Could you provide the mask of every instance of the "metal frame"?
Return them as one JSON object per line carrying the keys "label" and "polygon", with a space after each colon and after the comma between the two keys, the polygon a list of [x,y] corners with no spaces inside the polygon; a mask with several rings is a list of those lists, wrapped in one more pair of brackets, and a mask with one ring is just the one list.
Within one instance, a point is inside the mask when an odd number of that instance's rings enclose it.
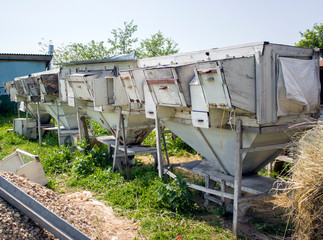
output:
{"label": "metal frame", "polygon": [[[242,175],[242,155],[243,153],[267,150],[274,149],[279,149],[284,148],[293,144],[288,143],[286,144],[277,144],[264,146],[245,148],[243,146],[243,132],[242,121],[241,119],[237,119],[235,127],[236,135],[236,141],[237,149],[236,153],[235,172],[234,177],[224,173],[220,173],[216,176],[212,176],[196,172],[197,174],[201,174],[205,176],[205,187],[194,184],[188,183],[186,184],[191,188],[201,191],[205,193],[205,205],[208,205],[209,201],[212,201],[218,204],[227,205],[228,200],[233,200],[233,234],[237,236],[239,233],[239,226],[240,204],[248,202],[255,199],[264,197],[273,194],[268,192],[261,192],[255,189],[254,190],[250,189],[250,186],[243,186],[242,183],[243,178]],[[173,178],[177,177],[176,175],[169,171],[170,167],[162,172],[166,174]],[[254,195],[250,196],[242,197],[241,194],[242,190],[249,192]],[[219,182],[222,189],[218,190],[213,189],[215,182]],[[235,193],[227,193],[226,190],[227,186],[233,187]],[[213,195],[220,197],[220,199],[210,196]],[[230,183],[230,179],[233,179],[233,183]],[[179,166],[183,167],[180,163]]]}
{"label": "metal frame", "polygon": [[237,119],[236,124],[236,132],[237,136],[236,143],[238,147],[236,154],[235,172],[234,183],[234,193],[233,226],[233,234],[237,236],[239,233],[239,204],[243,202],[249,201],[258,198],[263,197],[267,194],[265,193],[247,197],[241,197],[241,193],[242,169],[242,153],[261,151],[275,149],[281,149],[293,144],[288,143],[286,144],[277,144],[265,146],[246,148],[243,147],[243,140],[242,136],[243,134],[242,123],[242,119]]}

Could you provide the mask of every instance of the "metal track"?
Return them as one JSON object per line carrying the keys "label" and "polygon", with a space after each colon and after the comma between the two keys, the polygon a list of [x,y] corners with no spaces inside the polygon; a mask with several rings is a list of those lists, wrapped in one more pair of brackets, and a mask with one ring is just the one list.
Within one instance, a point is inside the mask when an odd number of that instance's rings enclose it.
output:
{"label": "metal track", "polygon": [[50,232],[56,237],[60,239],[67,240],[71,240],[75,239],[80,240],[89,240],[91,239],[74,227],[59,217],[35,200],[15,186],[2,177],[0,175],[0,197],[22,212],[34,221],[44,228]]}

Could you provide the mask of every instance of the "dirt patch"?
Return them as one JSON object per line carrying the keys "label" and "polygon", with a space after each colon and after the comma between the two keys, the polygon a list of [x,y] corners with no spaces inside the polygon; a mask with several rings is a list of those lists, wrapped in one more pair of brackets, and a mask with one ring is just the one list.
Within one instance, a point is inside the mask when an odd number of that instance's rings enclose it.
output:
{"label": "dirt patch", "polygon": [[[24,178],[11,173],[0,173],[6,179],[46,207],[60,217],[84,233],[92,239],[105,239],[122,240],[138,238],[137,233],[138,225],[125,218],[116,217],[111,208],[93,199],[90,192],[77,193],[61,195],[38,184],[32,182]],[[43,236],[44,232],[42,228],[37,229],[23,224],[17,224],[17,218],[24,218],[25,222],[30,220],[21,213],[16,214],[18,211],[13,214],[7,214],[9,220],[1,223],[4,224],[1,229],[12,229],[8,232],[1,231],[1,239],[54,239],[54,237],[49,233],[45,231],[46,237]],[[19,234],[22,233],[27,234],[29,232],[35,232],[40,234],[35,237],[30,238]],[[10,209],[10,205],[6,204]]]}
{"label": "dirt patch", "polygon": [[[174,156],[170,156],[169,159],[171,164],[177,164],[183,162],[187,162],[196,160],[200,160],[203,158],[198,154],[194,154],[196,155],[190,154],[188,154],[185,156],[178,157]],[[135,157],[140,160],[140,162],[144,163],[145,164],[154,164],[154,158],[150,155],[144,155],[140,156],[141,155]]]}

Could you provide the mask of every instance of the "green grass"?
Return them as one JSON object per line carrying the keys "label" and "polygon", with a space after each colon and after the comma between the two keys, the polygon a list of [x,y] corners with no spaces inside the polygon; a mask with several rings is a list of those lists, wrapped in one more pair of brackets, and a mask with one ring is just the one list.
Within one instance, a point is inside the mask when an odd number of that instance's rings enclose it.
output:
{"label": "green grass", "polygon": [[[186,154],[188,153],[195,154],[198,153],[181,139],[180,138],[176,136],[174,140],[171,133],[166,133],[165,135],[166,145],[169,156],[174,156],[179,157],[188,155]],[[156,137],[155,131],[152,131],[147,138],[143,141],[143,145],[150,145],[154,147],[156,146],[155,135]]]}
{"label": "green grass", "polygon": [[249,224],[254,227],[258,231],[268,235],[286,237],[290,237],[292,233],[292,231],[289,227],[289,229],[286,228],[288,227],[285,222],[281,221],[276,222],[274,223],[265,218],[261,217],[254,217],[249,220]]}
{"label": "green grass", "polygon": [[[128,181],[117,171],[111,171],[112,160],[106,149],[95,147],[91,150],[87,148],[85,154],[76,151],[71,153],[67,147],[58,148],[57,135],[48,135],[43,138],[44,142],[43,146],[39,146],[38,141],[33,141],[17,135],[13,132],[7,132],[12,126],[13,114],[2,115],[0,117],[0,159],[10,154],[18,148],[39,156],[49,181],[48,187],[58,192],[71,192],[83,189],[92,191],[98,199],[113,207],[118,214],[134,219],[139,222],[141,229],[139,233],[144,239],[175,239],[179,234],[184,239],[234,239],[232,233],[215,220],[213,222],[200,220],[199,216],[205,215],[205,210],[200,208],[193,200],[193,195],[181,178],[175,180],[167,178],[160,179],[153,165],[146,165],[136,166],[131,169],[131,177]],[[182,145],[181,140],[177,140],[171,148],[177,148]]]}

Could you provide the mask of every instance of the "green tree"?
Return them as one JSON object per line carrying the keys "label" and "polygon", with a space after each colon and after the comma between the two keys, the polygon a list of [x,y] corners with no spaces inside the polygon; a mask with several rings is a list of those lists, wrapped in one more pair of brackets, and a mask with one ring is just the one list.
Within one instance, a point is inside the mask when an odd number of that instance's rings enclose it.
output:
{"label": "green tree", "polygon": [[73,61],[80,61],[98,59],[109,57],[109,52],[105,46],[103,41],[101,41],[97,42],[93,40],[86,44],[78,43],[71,43],[67,45],[63,45],[57,48],[54,52],[54,57],[53,62],[57,64]]}
{"label": "green tree", "polygon": [[[124,27],[111,30],[112,38],[107,39],[108,46],[106,46],[104,41],[99,41],[97,42],[93,40],[86,44],[80,43],[71,43],[67,45],[62,45],[54,50],[53,64],[58,64],[73,61],[80,61],[107,58],[113,56],[130,53],[136,50],[138,58],[149,57],[172,54],[176,53],[180,50],[176,47],[179,45],[170,38],[165,38],[159,30],[156,34],[151,35],[151,37],[140,41],[140,46],[136,49],[134,45],[138,42],[138,39],[133,36],[139,27],[131,21],[130,23],[124,22]],[[44,43],[40,42],[39,44],[45,52]]]}
{"label": "green tree", "polygon": [[130,53],[135,50],[132,48],[133,44],[137,42],[139,38],[134,38],[133,35],[137,30],[138,26],[134,24],[132,19],[131,23],[124,22],[124,28],[113,29],[111,32],[113,36],[113,39],[108,38],[108,43],[112,46],[109,50],[109,52],[113,55],[117,55]]}
{"label": "green tree", "polygon": [[178,44],[175,42],[170,38],[165,38],[161,32],[162,31],[158,31],[158,32],[150,36],[152,37],[150,38],[145,39],[140,42],[140,46],[137,50],[137,54],[138,58],[149,57],[150,57],[173,54],[178,53],[179,49],[177,48]]}
{"label": "green tree", "polygon": [[323,48],[323,23],[319,24],[316,23],[311,30],[309,29],[308,29],[304,32],[300,32],[300,34],[303,39],[302,39],[297,43],[295,45],[300,47],[315,48]]}

